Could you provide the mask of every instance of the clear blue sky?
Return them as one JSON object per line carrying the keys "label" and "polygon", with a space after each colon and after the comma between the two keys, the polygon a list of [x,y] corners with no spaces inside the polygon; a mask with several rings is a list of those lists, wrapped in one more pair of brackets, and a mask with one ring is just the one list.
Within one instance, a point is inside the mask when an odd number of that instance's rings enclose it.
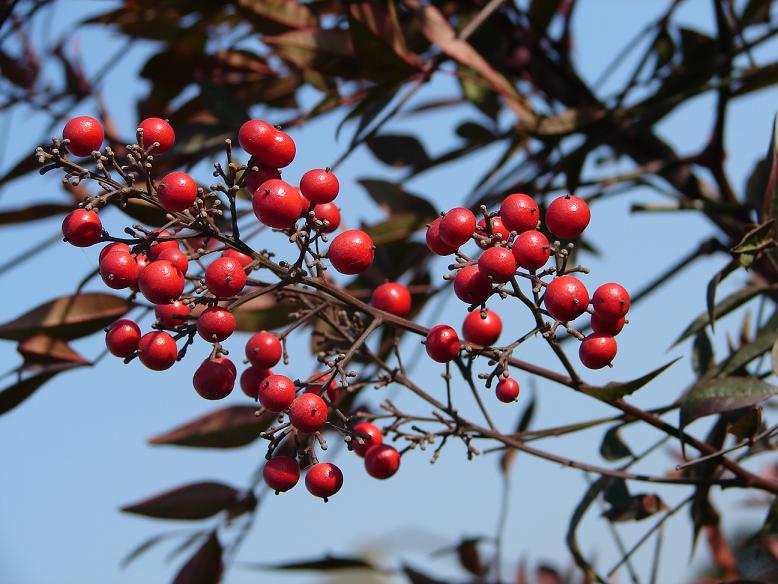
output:
{"label": "clear blue sky", "polygon": [[[230,451],[147,446],[146,439],[214,408],[191,389],[191,374],[208,349],[200,344],[185,361],[163,375],[115,359],[61,376],[0,421],[0,455],[3,461],[0,501],[0,584],[95,582],[135,583],[168,581],[184,557],[165,563],[171,544],[163,545],[120,572],[119,561],[135,544],[153,534],[189,526],[121,514],[119,506],[172,487],[197,480],[215,479],[240,487],[247,483],[266,446],[261,442]],[[240,551],[239,560],[270,563],[319,556],[326,552],[344,555],[369,552],[388,564],[401,559],[453,577],[460,574],[452,558],[429,558],[429,553],[466,535],[492,535],[497,517],[500,483],[496,457],[485,456],[468,463],[460,445],[450,444],[432,467],[425,452],[404,456],[401,472],[388,483],[367,478],[358,459],[341,450],[332,457],[344,470],[345,486],[326,506],[309,495],[302,485],[284,496],[265,500],[255,528]],[[713,231],[697,215],[628,214],[632,202],[658,202],[656,194],[639,188],[626,195],[594,205],[590,236],[605,255],[583,258],[592,269],[587,285],[616,280],[633,290]],[[631,323],[619,338],[620,352],[613,369],[585,375],[592,382],[634,378],[681,354],[684,359],[633,399],[639,406],[658,405],[673,400],[692,378],[686,347],[666,350],[684,325],[704,307],[705,284],[725,258],[715,257],[700,262],[632,312]],[[586,483],[581,473],[520,455],[511,475],[512,495],[505,547],[505,570],[516,568],[517,560],[567,562],[564,534],[569,516]],[[56,243],[44,254],[0,277],[0,320],[6,321],[30,307],[68,290],[95,265],[96,252]],[[662,2],[580,1],[575,29],[576,59],[588,79],[595,79],[616,51],[661,8]],[[756,160],[764,154],[778,94],[773,88],[748,97],[734,104],[727,128],[728,170],[739,191]],[[442,210],[462,202],[494,151],[487,151],[411,180],[407,188],[430,196]],[[106,99],[125,136],[135,128],[133,101],[147,89],[136,73],[155,48],[151,43],[134,46],[103,86]],[[358,151],[339,170],[345,224],[355,227],[361,219],[374,220],[380,213],[356,182],[357,177],[393,175],[364,151]],[[292,132],[300,153],[286,174],[296,178],[309,168],[327,165],[347,145],[348,131],[336,143],[333,132],[340,118],[329,117]],[[542,381],[534,385],[540,397],[536,426],[562,424],[612,412],[609,408]],[[713,96],[693,100],[661,123],[660,130],[683,153],[693,152],[706,139],[711,125]],[[439,153],[452,143],[454,126],[477,113],[465,110],[393,122],[391,132],[416,132],[430,153]],[[690,533],[685,516],[670,522],[665,541],[663,583],[681,582],[690,556]],[[45,127],[41,116],[17,115],[7,123],[2,169],[36,146]],[[19,179],[0,191],[1,209],[62,197],[56,176]],[[58,218],[25,227],[0,229],[0,245],[5,257],[60,230]],[[602,569],[618,557],[603,523],[592,513],[583,526],[581,542],[587,554],[595,551]],[[77,37],[92,73],[123,41],[107,32],[92,28]],[[601,430],[543,443],[555,452],[596,462]],[[58,36],[76,20],[108,8],[109,2],[59,2],[54,27]],[[234,568],[224,581],[239,584],[262,580],[291,584],[322,581],[316,574],[262,575]],[[292,364],[283,371],[293,377],[305,377],[314,367],[305,336],[296,337],[291,348]],[[711,2],[692,0],[679,12],[686,25],[706,30],[711,28]],[[733,505],[736,493],[715,496],[727,510],[723,523],[730,530],[757,520],[760,515]],[[531,380],[519,373],[524,392],[518,405],[490,405],[498,425],[508,429],[530,396]],[[437,299],[421,316],[426,325],[442,312],[446,322],[459,327],[466,310],[454,298],[442,310]],[[422,385],[443,396],[437,366],[422,358],[414,373]],[[555,367],[546,347],[539,342],[524,346],[517,356]],[[512,307],[501,310],[506,330],[526,330],[529,316]],[[450,79],[439,76],[423,91],[422,99],[450,93]],[[83,354],[94,358],[103,348],[101,335],[75,343]],[[632,428],[625,437],[638,450],[657,435]],[[0,344],[4,372],[19,362],[12,343]],[[637,491],[658,491],[670,504],[681,499],[687,491],[636,486]],[[424,412],[424,405],[392,389],[398,403]],[[116,233],[123,227],[119,214],[108,212],[104,223]],[[635,557],[639,571],[645,572],[651,555],[649,546]],[[625,540],[634,541],[648,524],[624,527]],[[224,404],[248,403],[238,390]],[[208,181],[208,168],[202,165],[194,171],[198,179]],[[283,238],[269,236],[261,246],[283,245]],[[462,410],[476,417],[462,388]],[[226,345],[239,352],[243,338],[235,336]],[[721,347],[727,326],[721,326],[715,341]],[[774,57],[773,53],[756,53],[761,64]],[[694,560],[705,559],[705,546],[700,545]],[[407,339],[406,351],[412,351],[418,339]],[[436,263],[442,276],[447,262]]]}

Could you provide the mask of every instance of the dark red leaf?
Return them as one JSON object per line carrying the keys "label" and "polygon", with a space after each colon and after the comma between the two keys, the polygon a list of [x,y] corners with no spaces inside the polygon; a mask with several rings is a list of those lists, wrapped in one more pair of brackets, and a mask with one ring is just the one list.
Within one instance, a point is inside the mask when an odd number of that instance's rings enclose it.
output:
{"label": "dark red leaf", "polygon": [[25,365],[34,364],[47,364],[59,362],[72,363],[82,365],[86,365],[90,362],[70,347],[66,341],[49,336],[44,334],[40,334],[26,339],[19,343],[17,350],[25,360]]}
{"label": "dark red leaf", "polygon": [[20,381],[0,391],[0,415],[4,414],[15,407],[28,398],[41,386],[59,373],[81,366],[80,364],[70,363],[57,363],[45,366],[37,370],[35,374],[31,375]]}
{"label": "dark red leaf", "polygon": [[171,445],[212,448],[232,448],[246,445],[259,438],[260,433],[266,429],[275,418],[269,415],[258,417],[254,414],[259,406],[230,406],[207,414],[171,431],[154,437],[149,440],[149,444],[160,445]]}
{"label": "dark red leaf", "polygon": [[190,520],[204,519],[224,510],[234,503],[239,491],[230,486],[215,482],[201,482],[187,485],[170,490],[133,504],[122,507],[122,511],[156,518]]}
{"label": "dark red leaf", "polygon": [[221,580],[223,570],[222,547],[215,532],[212,532],[205,542],[180,570],[174,579],[173,584],[218,584]]}
{"label": "dark red leaf", "polygon": [[0,225],[28,222],[50,217],[53,216],[63,216],[72,210],[72,206],[58,203],[41,203],[6,211],[0,212]]}

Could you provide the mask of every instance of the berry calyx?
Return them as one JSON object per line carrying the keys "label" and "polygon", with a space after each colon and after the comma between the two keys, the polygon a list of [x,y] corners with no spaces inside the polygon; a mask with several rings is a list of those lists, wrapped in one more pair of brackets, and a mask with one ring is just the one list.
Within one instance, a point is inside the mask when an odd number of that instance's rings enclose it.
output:
{"label": "berry calyx", "polygon": [[630,298],[628,293],[625,288],[616,283],[607,283],[598,287],[595,291],[592,297],[592,303],[595,313],[603,318],[616,321],[628,313],[630,306]]}
{"label": "berry calyx", "polygon": [[282,412],[288,409],[295,398],[295,393],[296,389],[292,380],[285,376],[281,375],[273,374],[261,381],[258,391],[258,398],[263,407],[271,412],[278,413]]}
{"label": "berry calyx", "polygon": [[286,456],[277,456],[272,459],[267,461],[263,469],[263,478],[266,484],[277,493],[289,491],[298,483],[300,476],[300,468],[298,463],[294,458]]}
{"label": "berry calyx", "polygon": [[369,268],[373,261],[375,253],[375,247],[372,240],[368,234],[360,230],[348,230],[335,237],[329,246],[328,257],[333,267],[341,274],[352,275],[358,274]]}
{"label": "berry calyx", "polygon": [[343,482],[343,475],[340,469],[332,463],[319,463],[314,465],[308,470],[305,480],[306,487],[311,494],[326,500],[336,494],[342,486]]}
{"label": "berry calyx", "polygon": [[217,400],[225,398],[232,392],[237,373],[234,364],[227,358],[222,356],[204,360],[195,373],[193,377],[193,384],[196,391],[199,395],[205,399],[212,400]]}
{"label": "berry calyx", "polygon": [[127,319],[121,319],[111,324],[106,333],[105,343],[110,353],[118,357],[128,357],[132,355],[137,348],[141,335],[139,326],[134,321]]}
{"label": "berry calyx", "polygon": [[439,229],[439,236],[442,242],[448,246],[458,248],[466,243],[472,236],[476,228],[476,219],[474,214],[468,209],[459,207],[448,211],[442,218]]}
{"label": "berry calyx", "polygon": [[542,268],[547,262],[550,256],[551,250],[547,237],[541,232],[534,230],[529,230],[520,234],[513,243],[512,252],[518,266],[522,267],[528,270],[536,270]]}
{"label": "berry calyx", "polygon": [[213,343],[220,342],[226,339],[234,332],[236,325],[236,320],[233,314],[228,310],[221,307],[215,306],[208,308],[201,313],[196,322],[196,328],[199,335],[207,341]]}
{"label": "berry calyx", "polygon": [[254,213],[261,223],[269,227],[279,229],[286,229],[292,226],[299,218],[302,212],[302,202],[296,189],[281,179],[271,179],[262,184],[253,195],[252,202]]}
{"label": "berry calyx", "polygon": [[173,329],[186,322],[191,311],[186,304],[178,300],[168,304],[157,304],[155,307],[155,315],[158,320],[159,325],[165,328]]}
{"label": "berry calyx", "polygon": [[337,177],[328,169],[314,169],[306,172],[300,180],[300,191],[305,198],[312,203],[317,204],[322,204],[329,203],[337,197],[339,190],[339,183]]}
{"label": "berry calyx", "polygon": [[187,255],[177,247],[175,248],[165,248],[157,255],[157,259],[169,261],[178,271],[185,275],[188,270],[188,265],[189,261]]}
{"label": "berry calyx", "polygon": [[440,236],[440,226],[442,221],[442,217],[437,217],[429,226],[426,233],[426,243],[428,248],[437,255],[443,256],[450,255],[456,251],[457,247],[453,247],[443,242]]}
{"label": "berry calyx", "polygon": [[162,155],[171,149],[175,142],[175,133],[172,127],[166,120],[156,117],[150,117],[141,121],[137,128],[143,129],[143,139],[144,147],[147,149],[155,143],[159,144],[151,151],[155,155]]}
{"label": "berry calyx", "polygon": [[138,286],[142,294],[153,304],[168,304],[180,296],[184,289],[185,281],[183,274],[168,261],[157,260],[148,264],[141,272],[138,279]]}
{"label": "berry calyx", "polygon": [[425,347],[428,354],[434,361],[441,363],[445,363],[450,361],[457,357],[461,347],[457,333],[452,327],[445,325],[437,325],[429,330],[425,343]]}
{"label": "berry calyx", "polygon": [[514,275],[516,271],[516,261],[511,251],[503,247],[492,247],[483,252],[478,261],[478,270],[495,282],[500,283],[508,282]]}
{"label": "berry calyx", "polygon": [[617,344],[615,339],[611,336],[595,333],[586,337],[581,343],[579,350],[579,357],[584,366],[591,369],[600,369],[610,364],[617,354]]}
{"label": "berry calyx", "polygon": [[82,209],[75,209],[68,214],[64,219],[62,225],[62,233],[67,242],[77,247],[88,247],[98,242],[102,236],[102,224],[97,214],[93,211]]}
{"label": "berry calyx", "polygon": [[240,376],[240,385],[243,392],[249,397],[255,400],[258,400],[258,393],[261,382],[268,377],[273,374],[271,369],[263,369],[252,365],[245,369]]}
{"label": "berry calyx", "polygon": [[227,297],[234,296],[242,290],[246,283],[247,277],[242,265],[236,260],[230,257],[220,257],[212,262],[207,268],[205,272],[205,283],[210,293],[217,297]]}
{"label": "berry calyx", "polygon": [[381,430],[375,425],[369,422],[360,422],[353,427],[354,431],[360,434],[367,435],[367,437],[359,436],[363,443],[360,443],[356,437],[352,438],[351,442],[354,451],[358,456],[363,457],[371,448],[382,444],[383,438]]}
{"label": "berry calyx", "polygon": [[157,331],[152,331],[142,336],[138,343],[139,360],[148,368],[156,371],[160,371],[168,369],[176,362],[177,354],[177,349],[175,341],[172,336],[165,332]]}
{"label": "berry calyx", "polygon": [[538,206],[534,199],[528,195],[519,193],[515,193],[507,196],[502,203],[499,212],[502,221],[507,229],[520,233],[536,228],[540,219],[540,215]]}
{"label": "berry calyx", "polygon": [[99,150],[104,138],[104,131],[100,122],[92,117],[86,116],[81,116],[69,120],[64,127],[62,134],[64,139],[69,141],[66,147],[68,151],[77,156],[88,156],[94,151]]}
{"label": "berry calyx", "polygon": [[268,150],[273,142],[273,135],[276,130],[272,125],[263,120],[252,119],[242,124],[238,134],[238,139],[239,143],[244,150],[253,157],[258,158],[260,154]]}
{"label": "berry calyx", "polygon": [[563,239],[574,239],[581,235],[589,223],[591,216],[590,210],[586,202],[582,199],[573,195],[566,195],[553,200],[546,211],[545,220],[546,225],[550,232],[556,236]]}
{"label": "berry calyx", "polygon": [[509,377],[500,379],[495,389],[496,396],[500,402],[509,403],[514,401],[518,398],[520,391],[520,387],[518,383],[515,379]]}
{"label": "berry calyx", "polygon": [[167,211],[172,213],[181,211],[190,207],[193,205],[197,196],[197,184],[191,176],[183,172],[172,172],[165,176],[159,183],[157,187],[157,196],[162,207]]}
{"label": "berry calyx", "polygon": [[468,314],[463,323],[462,328],[463,337],[467,341],[474,344],[486,347],[493,345],[498,339],[502,331],[502,322],[499,316],[493,311],[487,309],[485,318],[482,317],[482,312],[477,310]]}
{"label": "berry calyx", "polygon": [[490,218],[492,232],[491,237],[486,228],[486,223],[484,219],[479,220],[476,229],[476,234],[481,236],[483,238],[491,238],[491,243],[486,244],[482,239],[478,238],[476,239],[477,245],[483,249],[487,249],[492,246],[498,243],[507,242],[511,233],[504,224],[502,220],[498,215]]}
{"label": "berry calyx", "polygon": [[105,255],[99,262],[99,272],[104,283],[109,287],[113,289],[122,289],[135,285],[138,279],[138,267],[135,259],[130,253],[119,251],[114,251]]}
{"label": "berry calyx", "polygon": [[374,307],[394,315],[402,317],[406,316],[410,312],[411,306],[411,296],[408,288],[401,284],[393,282],[387,282],[376,287],[371,298],[371,303]]}
{"label": "berry calyx", "polygon": [[492,289],[492,281],[475,266],[466,266],[458,271],[454,279],[454,291],[457,297],[464,302],[471,305],[482,304],[489,296]]}
{"label": "berry calyx", "polygon": [[615,336],[619,334],[623,328],[626,321],[625,316],[615,320],[606,318],[594,311],[591,318],[591,326],[594,333],[597,333],[611,336]]}
{"label": "berry calyx", "polygon": [[314,393],[303,393],[292,401],[288,414],[291,424],[298,430],[304,433],[309,434],[317,432],[324,424],[327,420],[328,414],[328,408],[326,402],[318,395]]}
{"label": "berry calyx", "polygon": [[554,278],[547,286],[543,302],[549,314],[558,321],[565,322],[573,320],[585,312],[589,302],[588,292],[582,282],[573,276],[566,275]]}
{"label": "berry calyx", "polygon": [[365,455],[364,460],[366,470],[370,476],[379,479],[385,479],[389,478],[395,474],[399,468],[401,457],[399,452],[391,446],[384,444],[371,447]]}
{"label": "berry calyx", "polygon": [[[341,221],[340,209],[333,203],[315,204],[313,211],[315,219],[322,222],[326,220],[327,224],[317,228],[317,230],[326,233],[331,233],[337,230]],[[303,212],[308,208],[304,207]]]}
{"label": "berry calyx", "polygon": [[262,331],[253,335],[247,342],[245,348],[246,357],[251,364],[257,367],[264,369],[275,366],[281,360],[282,354],[282,346],[280,340],[273,333]]}

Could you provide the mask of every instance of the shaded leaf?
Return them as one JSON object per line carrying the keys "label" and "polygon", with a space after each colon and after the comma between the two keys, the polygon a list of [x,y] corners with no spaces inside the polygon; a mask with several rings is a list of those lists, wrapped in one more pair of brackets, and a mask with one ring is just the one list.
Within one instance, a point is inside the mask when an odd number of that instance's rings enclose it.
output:
{"label": "shaded leaf", "polygon": [[269,427],[276,417],[267,414],[260,417],[254,416],[258,406],[230,406],[207,414],[184,425],[150,439],[148,443],[156,445],[171,445],[212,448],[232,448],[246,445],[259,438],[260,433]]}
{"label": "shaded leaf", "polygon": [[770,22],[770,12],[772,4],[772,0],[748,0],[746,5],[740,18],[741,24],[746,25],[760,23],[766,23]]}
{"label": "shaded leaf", "polygon": [[418,139],[409,135],[395,135],[385,134],[372,137],[366,143],[371,152],[383,163],[394,167],[403,167],[407,166],[418,167],[427,164],[430,159],[424,147]]}
{"label": "shaded leaf", "polygon": [[728,432],[741,440],[753,437],[760,429],[762,424],[762,407],[754,407],[731,423],[728,428]]}
{"label": "shaded leaf", "polygon": [[431,219],[419,216],[418,214],[411,212],[395,213],[384,221],[368,226],[364,227],[364,231],[370,236],[376,246],[381,246],[406,240],[409,236],[415,232],[423,229],[430,223]]}
{"label": "shaded leaf", "polygon": [[200,482],[190,484],[167,491],[133,504],[122,507],[122,511],[156,518],[189,520],[204,519],[224,510],[236,501],[239,492],[232,487],[216,482]]}
{"label": "shaded leaf", "polygon": [[[153,536],[143,541],[130,551],[120,562],[120,567],[124,568],[156,545],[164,541],[181,535],[181,531],[176,531],[172,532],[167,532]],[[203,534],[199,531],[194,533],[197,537]]]}
{"label": "shaded leaf", "polygon": [[773,120],[770,145],[765,160],[766,166],[762,181],[764,188],[761,199],[762,203],[760,217],[762,221],[778,218],[778,196],[775,195],[778,190],[778,113]]}
{"label": "shaded leaf", "polygon": [[717,315],[716,311],[717,307],[715,302],[716,292],[718,286],[722,280],[737,269],[739,264],[736,260],[733,260],[723,268],[717,272],[711,280],[710,280],[706,289],[706,305],[710,324],[713,331],[715,331],[715,323]]}
{"label": "shaded leaf", "polygon": [[242,304],[235,312],[236,326],[236,331],[257,332],[263,330],[272,330],[289,324],[290,320],[289,314],[300,309],[299,305],[294,305],[287,303],[280,303],[269,293]]}
{"label": "shaded leaf", "polygon": [[601,515],[612,522],[637,521],[647,518],[656,513],[667,509],[667,507],[660,497],[655,494],[639,494],[630,497],[628,501],[624,504],[614,504]]}
{"label": "shaded leaf", "polygon": [[715,363],[715,359],[712,344],[704,329],[696,334],[692,349],[691,361],[693,371],[699,376],[705,375]]}
{"label": "shaded leaf", "polygon": [[681,428],[697,418],[713,414],[725,412],[754,405],[765,400],[778,393],[778,386],[767,383],[757,378],[747,377],[725,377],[702,381],[694,385],[689,391],[682,402],[680,410],[680,422]]}
{"label": "shaded leaf", "polygon": [[620,426],[617,425],[607,430],[600,445],[600,453],[603,458],[610,461],[614,461],[633,456],[633,453],[622,439],[620,433]]}
{"label": "shaded leaf", "polygon": [[586,386],[581,391],[596,398],[606,402],[620,399],[635,392],[646,385],[678,361],[679,357],[643,376],[634,380],[626,382],[611,382],[604,386],[600,387]]}
{"label": "shaded leaf", "polygon": [[3,389],[0,393],[0,415],[4,414],[17,406],[29,397],[45,383],[61,372],[66,371],[82,365],[75,363],[57,363],[42,367],[34,374]]}
{"label": "shaded leaf", "polygon": [[357,569],[378,570],[378,568],[363,559],[354,557],[338,557],[329,555],[325,555],[323,558],[293,562],[274,564],[246,563],[240,564],[244,567],[251,569],[270,571],[320,571],[324,572],[331,571],[349,569]]}
{"label": "shaded leaf", "polygon": [[295,0],[237,0],[236,4],[240,14],[259,31],[267,33],[285,29],[307,28],[316,25],[316,19],[307,5]]}
{"label": "shaded leaf", "polygon": [[322,29],[310,28],[302,30],[295,30],[275,36],[264,36],[262,40],[273,48],[280,57],[301,68],[309,68],[323,74],[341,77],[348,79],[359,78],[360,70],[349,31],[344,29]]}
{"label": "shaded leaf", "polygon": [[655,73],[666,65],[671,62],[675,53],[675,45],[672,37],[669,33],[666,27],[663,27],[657,35],[654,42],[652,49],[656,59],[654,70]]}
{"label": "shaded leaf", "polygon": [[482,561],[478,546],[479,539],[471,539],[464,539],[457,547],[457,555],[460,565],[467,571],[477,577],[485,575],[487,569]]}
{"label": "shaded leaf", "polygon": [[362,186],[376,203],[389,213],[414,212],[429,222],[437,217],[437,213],[431,203],[419,196],[409,193],[397,184],[382,180],[365,178],[361,178],[356,181]]}
{"label": "shaded leaf", "polygon": [[562,0],[531,0],[529,7],[529,15],[535,28],[540,34],[547,29],[553,17],[559,10],[562,4]]}
{"label": "shaded leaf", "polygon": [[173,584],[219,584],[223,570],[222,547],[218,539],[216,532],[212,532],[204,543],[187,562],[180,570],[174,579]]}
{"label": "shaded leaf", "polygon": [[739,374],[739,370],[747,365],[754,359],[771,350],[778,336],[778,313],[768,320],[753,340],[745,342],[724,361],[719,367],[718,374],[723,376],[735,374]]}
{"label": "shaded leaf", "polygon": [[402,573],[406,576],[411,584],[448,584],[447,581],[439,580],[425,574],[405,564],[402,569]]}
{"label": "shaded leaf", "polygon": [[47,335],[41,334],[25,339],[19,343],[17,350],[25,360],[25,365],[34,364],[48,364],[58,362],[63,362],[86,365],[90,362],[69,346],[64,340],[51,337]]}
{"label": "shaded leaf", "polygon": [[462,92],[463,97],[477,108],[484,114],[495,121],[501,109],[499,94],[473,79],[477,74],[471,69],[458,65],[459,74],[457,76]]}
{"label": "shaded leaf", "polygon": [[72,210],[72,205],[56,203],[42,203],[0,212],[0,225],[28,222],[46,218],[53,216],[63,216]]}
{"label": "shaded leaf", "polygon": [[752,253],[760,251],[770,244],[774,234],[775,228],[775,218],[766,221],[762,224],[757,226],[744,235],[740,242],[731,250],[734,254],[748,253]]}

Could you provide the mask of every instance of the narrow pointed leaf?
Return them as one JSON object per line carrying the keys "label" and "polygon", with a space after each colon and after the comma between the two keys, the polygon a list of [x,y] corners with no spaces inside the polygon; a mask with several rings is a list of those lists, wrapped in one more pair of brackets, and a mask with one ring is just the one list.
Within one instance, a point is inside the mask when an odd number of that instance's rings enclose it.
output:
{"label": "narrow pointed leaf", "polygon": [[81,366],[81,364],[64,362],[46,365],[33,374],[20,381],[9,386],[0,391],[0,415],[4,414],[14,408],[27,399],[45,383],[58,374],[65,371]]}
{"label": "narrow pointed leaf", "polygon": [[215,532],[212,532],[208,538],[204,543],[186,563],[180,570],[173,581],[173,584],[218,584],[221,580],[223,569],[222,547]]}
{"label": "narrow pointed leaf", "polygon": [[4,225],[29,222],[54,216],[63,216],[72,210],[73,206],[57,203],[41,203],[11,210],[0,212],[0,225]]}
{"label": "narrow pointed leaf", "polygon": [[258,406],[230,406],[207,414],[184,425],[150,439],[149,443],[155,445],[172,445],[207,448],[232,448],[246,445],[259,438],[260,433],[269,427],[276,416],[265,415],[258,418],[255,414]]}
{"label": "narrow pointed leaf", "polygon": [[200,482],[187,485],[170,490],[133,504],[122,507],[122,511],[156,518],[188,520],[204,519],[224,510],[235,502],[239,493],[237,489],[217,482]]}
{"label": "narrow pointed leaf", "polygon": [[646,385],[678,361],[679,357],[641,377],[631,381],[625,382],[613,382],[601,387],[586,386],[582,391],[585,393],[603,401],[608,402],[620,399],[637,391]]}
{"label": "narrow pointed leaf", "polygon": [[614,426],[607,431],[604,436],[600,448],[600,453],[603,458],[610,461],[614,461],[633,456],[633,453],[620,436],[620,426]]}
{"label": "narrow pointed leaf", "polygon": [[715,358],[711,342],[704,329],[696,334],[694,343],[692,349],[691,359],[693,371],[699,376],[706,374],[711,368],[715,362]]}
{"label": "narrow pointed leaf", "polygon": [[322,558],[316,559],[293,562],[274,564],[246,563],[240,564],[246,568],[267,571],[319,571],[324,572],[348,569],[356,569],[379,570],[374,565],[360,558],[352,557],[340,557],[327,555]]}

